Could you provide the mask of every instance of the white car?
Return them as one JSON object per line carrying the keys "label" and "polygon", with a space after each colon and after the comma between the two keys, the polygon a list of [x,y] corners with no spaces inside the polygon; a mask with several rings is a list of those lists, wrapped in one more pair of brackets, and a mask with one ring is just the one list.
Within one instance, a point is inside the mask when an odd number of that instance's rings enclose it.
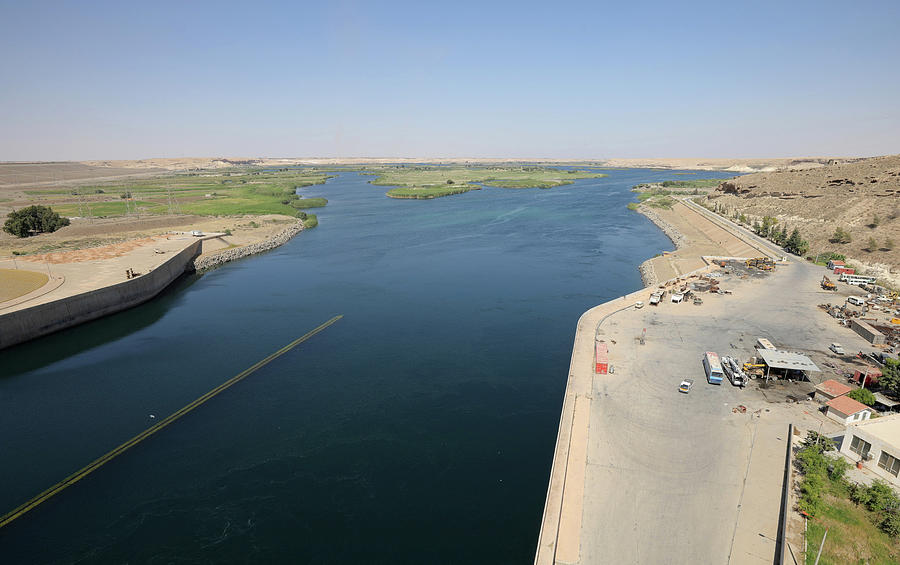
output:
{"label": "white car", "polygon": [[644,307],[644,305],[643,301],[637,301],[634,305],[634,306],[636,309],[640,309]]}
{"label": "white car", "polygon": [[689,393],[692,387],[693,383],[693,379],[686,379],[680,382],[679,391],[683,393]]}
{"label": "white car", "polygon": [[831,343],[829,347],[829,349],[833,352],[838,355],[844,355],[845,353],[840,343]]}

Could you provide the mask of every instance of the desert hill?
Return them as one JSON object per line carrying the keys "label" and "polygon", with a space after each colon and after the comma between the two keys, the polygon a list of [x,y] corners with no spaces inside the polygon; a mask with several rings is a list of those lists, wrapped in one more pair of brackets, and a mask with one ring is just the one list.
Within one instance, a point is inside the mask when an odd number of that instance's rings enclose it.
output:
{"label": "desert hill", "polygon": [[[750,174],[724,182],[710,194],[708,203],[715,203],[733,213],[745,214],[750,224],[768,215],[778,219],[778,225],[787,224],[789,231],[798,228],[803,238],[810,242],[810,254],[833,251],[846,255],[864,265],[886,271],[895,279],[900,278],[900,154],[856,160],[846,160],[808,169],[787,168],[783,170]],[[850,242],[840,242],[833,237],[838,228],[850,233]]]}

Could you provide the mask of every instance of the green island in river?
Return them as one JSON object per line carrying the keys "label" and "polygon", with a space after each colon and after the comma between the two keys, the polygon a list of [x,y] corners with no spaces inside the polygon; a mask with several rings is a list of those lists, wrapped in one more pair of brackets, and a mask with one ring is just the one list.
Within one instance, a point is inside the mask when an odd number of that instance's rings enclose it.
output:
{"label": "green island in river", "polygon": [[570,184],[579,179],[606,177],[605,173],[580,170],[562,170],[555,168],[536,166],[460,166],[454,167],[432,166],[386,166],[365,169],[360,173],[377,176],[370,183],[374,185],[395,187],[386,192],[387,197],[403,199],[429,199],[482,189],[480,185],[501,188],[538,188],[545,189]]}

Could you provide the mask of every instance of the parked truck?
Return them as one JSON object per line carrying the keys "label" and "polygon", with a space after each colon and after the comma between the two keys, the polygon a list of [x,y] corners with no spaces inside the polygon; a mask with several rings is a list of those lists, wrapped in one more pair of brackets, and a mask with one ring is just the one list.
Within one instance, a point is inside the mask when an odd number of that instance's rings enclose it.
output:
{"label": "parked truck", "polygon": [[727,356],[723,356],[721,360],[721,364],[725,374],[728,378],[732,385],[742,387],[746,385],[747,378],[741,370],[738,361],[731,357]]}

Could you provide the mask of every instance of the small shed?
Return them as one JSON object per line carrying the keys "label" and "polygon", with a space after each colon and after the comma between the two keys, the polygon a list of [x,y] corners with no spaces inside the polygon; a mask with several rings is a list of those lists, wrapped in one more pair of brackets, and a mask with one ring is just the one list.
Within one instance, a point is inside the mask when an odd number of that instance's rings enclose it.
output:
{"label": "small shed", "polygon": [[875,406],[881,410],[891,412],[895,411],[900,404],[900,402],[891,399],[879,392],[874,393],[876,403],[875,401]]}
{"label": "small shed", "polygon": [[[881,369],[872,368],[861,370],[856,370],[851,378],[853,382],[867,387],[873,384],[877,384],[879,379],[882,375]],[[865,381],[864,385],[862,384],[863,378]]]}
{"label": "small shed", "polygon": [[829,379],[820,384],[815,387],[814,395],[814,399],[822,403],[824,403],[837,397],[845,395],[853,389],[849,386],[832,379]]}
{"label": "small shed", "polygon": [[827,267],[829,270],[833,270],[837,267],[842,267],[846,266],[844,261],[835,260],[831,260],[827,263]]}
{"label": "small shed", "polygon": [[871,417],[872,410],[865,405],[845,395],[831,399],[825,403],[825,412],[827,416],[846,425],[867,420]]}

